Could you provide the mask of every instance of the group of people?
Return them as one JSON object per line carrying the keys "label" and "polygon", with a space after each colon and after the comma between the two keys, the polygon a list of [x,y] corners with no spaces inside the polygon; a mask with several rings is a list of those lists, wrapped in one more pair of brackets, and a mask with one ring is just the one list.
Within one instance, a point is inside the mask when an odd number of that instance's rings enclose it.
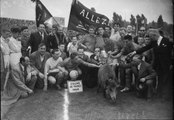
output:
{"label": "group of people", "polygon": [[35,88],[43,89],[45,91],[50,87],[54,85],[59,90],[67,86],[66,84],[67,80],[71,80],[82,79],[84,85],[91,87],[95,87],[97,84],[97,75],[98,69],[102,64],[108,63],[113,66],[118,80],[119,87],[121,92],[125,92],[135,88],[139,97],[144,91],[145,88],[147,92],[146,97],[151,100],[154,90],[154,83],[158,80],[157,92],[160,97],[169,93],[169,91],[165,92],[171,84],[169,75],[173,69],[172,66],[172,43],[166,38],[160,34],[159,30],[153,29],[146,30],[145,27],[141,27],[138,36],[134,35],[131,24],[126,27],[121,27],[119,23],[115,23],[112,28],[109,26],[99,26],[97,29],[90,25],[88,33],[84,35],[81,33],[71,37],[66,36],[63,32],[62,29],[55,26],[48,30],[45,29],[45,25],[40,24],[36,32],[30,34],[27,25],[20,28],[14,27],[9,30],[2,27],[1,34],[1,74],[3,78],[1,81],[1,89],[3,89],[3,94],[1,98],[2,101],[7,101],[3,104],[8,104],[13,103],[21,97],[26,97],[30,94],[32,94]]}

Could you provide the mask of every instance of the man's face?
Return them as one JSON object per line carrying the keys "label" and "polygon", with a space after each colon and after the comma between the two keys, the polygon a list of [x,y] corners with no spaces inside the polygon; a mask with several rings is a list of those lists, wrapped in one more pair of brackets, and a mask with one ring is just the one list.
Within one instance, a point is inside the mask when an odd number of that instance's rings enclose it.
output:
{"label": "man's face", "polygon": [[144,44],[144,38],[142,37],[138,37],[138,44],[140,45]]}
{"label": "man's face", "polygon": [[108,34],[110,32],[110,28],[109,27],[105,27],[105,30]]}
{"label": "man's face", "polygon": [[59,35],[60,34],[63,34],[63,28],[61,26],[58,30]]}
{"label": "man's face", "polygon": [[27,29],[25,29],[20,33],[24,36],[29,37],[30,33],[29,35],[29,30]]}
{"label": "man's face", "polygon": [[45,30],[45,26],[42,24],[40,24],[38,28],[39,32],[43,32],[43,34]]}
{"label": "man's face", "polygon": [[65,49],[65,45],[63,44],[62,43],[59,47],[60,51],[64,51]]}
{"label": "man's face", "polygon": [[114,27],[115,32],[119,31],[120,30],[120,26],[117,24],[115,24]]}
{"label": "man's face", "polygon": [[9,31],[4,31],[6,32],[2,32],[2,35],[5,39],[11,36],[11,32]]}
{"label": "man's face", "polygon": [[73,37],[72,40],[73,45],[75,45],[77,42],[77,37]]}
{"label": "man's face", "polygon": [[120,35],[123,39],[126,34],[125,30],[121,30],[120,33]]}
{"label": "man's face", "polygon": [[20,37],[20,33],[16,32],[18,33],[12,33],[13,37],[16,39]]}
{"label": "man's face", "polygon": [[139,33],[140,31],[140,36],[144,36],[146,32],[144,27],[141,27]]}
{"label": "man's face", "polygon": [[98,31],[99,35],[103,35],[104,31],[104,29],[100,27],[99,29],[98,27]]}
{"label": "man's face", "polygon": [[127,32],[130,33],[132,32],[132,26],[128,25],[130,26],[127,26]]}
{"label": "man's face", "polygon": [[60,57],[61,54],[60,49],[59,51],[55,51],[54,54],[52,54],[53,59],[56,60]]}
{"label": "man's face", "polygon": [[89,34],[94,34],[94,32],[95,32],[93,28],[90,28],[89,30]]}
{"label": "man's face", "polygon": [[149,37],[145,37],[144,41],[145,39],[145,43],[146,45],[150,43],[150,38]]}
{"label": "man's face", "polygon": [[84,54],[84,50],[83,49],[79,49],[78,51],[78,55],[83,55]]}
{"label": "man's face", "polygon": [[94,52],[96,56],[99,56],[100,54],[100,48],[95,48],[95,51]]}
{"label": "man's face", "polygon": [[41,46],[38,50],[41,55],[44,55],[46,51],[46,46],[44,45],[45,46]]}

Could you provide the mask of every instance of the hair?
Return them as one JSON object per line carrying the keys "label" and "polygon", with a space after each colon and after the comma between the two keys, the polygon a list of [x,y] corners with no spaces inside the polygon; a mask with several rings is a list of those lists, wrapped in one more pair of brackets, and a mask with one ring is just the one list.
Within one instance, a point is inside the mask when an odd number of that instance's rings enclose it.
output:
{"label": "hair", "polygon": [[21,32],[26,29],[28,29],[28,27],[26,26],[22,26],[21,28]]}
{"label": "hair", "polygon": [[164,36],[164,32],[161,30],[159,30],[159,34],[162,36]]}
{"label": "hair", "polygon": [[118,25],[120,26],[118,27],[121,27],[120,23],[117,22],[113,24],[113,26]]}
{"label": "hair", "polygon": [[73,59],[79,54],[76,52],[74,52],[70,54],[70,58]]}
{"label": "hair", "polygon": [[105,28],[108,27],[111,31],[111,27],[107,25],[103,28]]}
{"label": "hair", "polygon": [[123,37],[125,38],[123,39],[131,41],[132,40],[132,36],[131,35],[127,35]]}
{"label": "hair", "polygon": [[19,27],[12,27],[11,30],[12,33],[20,33],[21,31]]}
{"label": "hair", "polygon": [[47,47],[46,46],[44,43],[40,43],[38,46],[38,48],[42,47],[43,46]]}
{"label": "hair", "polygon": [[51,54],[54,54],[56,52],[61,51],[58,49],[53,49],[51,52]]}
{"label": "hair", "polygon": [[20,59],[20,63],[25,62],[25,57],[23,55]]}
{"label": "hair", "polygon": [[101,25],[97,27],[96,30],[98,31],[99,28],[103,28],[104,31],[104,27]]}
{"label": "hair", "polygon": [[95,32],[95,27],[91,25],[90,25],[88,30],[91,29],[93,29]]}
{"label": "hair", "polygon": [[6,28],[2,28],[1,31],[2,33],[9,32],[10,32],[10,30]]}
{"label": "hair", "polygon": [[150,29],[146,32],[149,34],[154,35],[160,35],[159,30],[157,29]]}

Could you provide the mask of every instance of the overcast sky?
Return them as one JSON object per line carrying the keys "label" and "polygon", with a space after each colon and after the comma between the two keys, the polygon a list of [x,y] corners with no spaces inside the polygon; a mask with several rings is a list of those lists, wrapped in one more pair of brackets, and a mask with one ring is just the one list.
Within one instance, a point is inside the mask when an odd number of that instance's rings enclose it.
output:
{"label": "overcast sky", "polygon": [[[168,22],[169,23],[173,23],[173,7],[172,0],[79,0],[82,4],[89,8],[94,7],[96,10],[96,12],[107,16],[111,21],[113,16],[113,12],[115,12],[120,15],[122,16],[122,18],[127,20],[128,21],[130,20],[130,16],[132,13],[135,17],[138,13],[139,15],[144,14],[148,21],[149,22],[153,21],[151,20],[157,21],[159,15],[162,15],[164,21]],[[35,20],[35,3],[31,2],[31,0],[0,0],[1,2],[1,16],[4,17],[13,18],[24,19]],[[53,16],[60,17],[65,17],[65,26],[69,25],[68,24],[69,16],[72,0],[39,0],[43,3]]]}

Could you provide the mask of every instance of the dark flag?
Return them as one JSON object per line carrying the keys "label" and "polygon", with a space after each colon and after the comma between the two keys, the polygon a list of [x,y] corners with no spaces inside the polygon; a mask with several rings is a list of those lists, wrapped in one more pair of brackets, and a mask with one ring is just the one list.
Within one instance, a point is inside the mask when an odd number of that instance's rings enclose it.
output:
{"label": "dark flag", "polygon": [[73,0],[73,2],[71,8],[69,22],[68,26],[68,30],[72,30],[85,33],[88,32],[88,29],[90,25],[92,25],[97,28],[99,26],[104,25],[102,26],[109,25],[109,19],[105,16],[101,14],[96,13],[93,11],[92,11],[86,7],[81,3],[77,0]]}
{"label": "dark flag", "polygon": [[39,24],[52,24],[53,18],[53,17],[49,11],[47,9],[41,2],[40,0],[36,0],[36,24],[38,28]]}

